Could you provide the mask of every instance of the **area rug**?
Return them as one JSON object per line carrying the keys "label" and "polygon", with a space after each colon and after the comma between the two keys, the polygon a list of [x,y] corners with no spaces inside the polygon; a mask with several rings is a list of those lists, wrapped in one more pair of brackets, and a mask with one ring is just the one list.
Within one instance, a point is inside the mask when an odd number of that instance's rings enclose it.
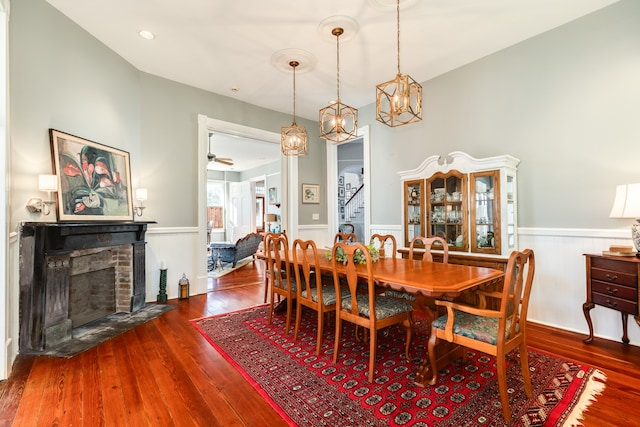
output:
{"label": "area rug", "polygon": [[224,263],[222,269],[216,268],[208,272],[208,277],[213,278],[217,278],[221,277],[238,269],[248,264],[253,261],[253,257],[249,257],[244,259],[237,262],[235,267],[232,266],[232,263]]}
{"label": "area rug", "polygon": [[[271,325],[267,324],[268,306],[259,306],[222,315],[194,320],[193,324],[203,335],[261,394],[291,426],[504,426],[494,357],[469,351],[467,364],[454,363],[439,373],[437,385],[430,387],[418,387],[413,382],[421,359],[426,353],[425,329],[418,319],[411,352],[415,358],[411,362],[404,359],[404,331],[402,327],[390,327],[388,334],[380,335],[374,384],[368,382],[368,343],[356,342],[353,329],[345,328],[338,363],[332,363],[333,345],[333,325],[327,326],[320,357],[315,354],[315,312],[305,310],[298,341],[293,341],[293,333],[284,334],[284,315],[276,315]],[[508,382],[513,426],[570,426],[576,423],[582,412],[604,388],[605,375],[598,370],[531,349],[529,355],[534,397],[530,400],[524,392],[517,352],[510,353],[508,361]]]}

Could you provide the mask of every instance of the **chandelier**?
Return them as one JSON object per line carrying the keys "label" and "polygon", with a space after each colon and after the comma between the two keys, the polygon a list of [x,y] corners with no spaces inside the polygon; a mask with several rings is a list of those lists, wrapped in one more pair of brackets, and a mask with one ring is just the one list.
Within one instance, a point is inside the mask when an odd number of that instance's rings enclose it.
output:
{"label": "chandelier", "polygon": [[344,32],[344,28],[337,27],[332,30],[331,34],[336,36],[337,52],[337,100],[332,102],[326,107],[319,111],[319,115],[320,137],[324,139],[338,143],[355,138],[357,133],[357,109],[351,107],[341,102],[340,97],[339,51],[339,38]]}
{"label": "chandelier", "polygon": [[391,127],[400,126],[420,121],[422,120],[422,87],[408,75],[401,74],[400,67],[400,0],[397,1],[397,73],[394,79],[380,84],[376,86],[376,119],[381,122]]}
{"label": "chandelier", "polygon": [[286,156],[305,156],[307,153],[307,133],[305,127],[296,125],[296,97],[295,74],[296,68],[300,62],[293,60],[288,63],[293,68],[293,121],[291,126],[283,126],[281,129],[281,147],[282,153]]}

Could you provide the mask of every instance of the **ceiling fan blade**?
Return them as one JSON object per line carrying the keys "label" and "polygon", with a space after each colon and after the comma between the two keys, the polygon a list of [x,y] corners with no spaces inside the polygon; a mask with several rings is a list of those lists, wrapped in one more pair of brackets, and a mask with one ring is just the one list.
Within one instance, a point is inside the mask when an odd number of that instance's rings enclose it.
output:
{"label": "ceiling fan blade", "polygon": [[231,158],[217,158],[217,156],[214,160],[214,161],[227,165],[231,166],[234,164]]}

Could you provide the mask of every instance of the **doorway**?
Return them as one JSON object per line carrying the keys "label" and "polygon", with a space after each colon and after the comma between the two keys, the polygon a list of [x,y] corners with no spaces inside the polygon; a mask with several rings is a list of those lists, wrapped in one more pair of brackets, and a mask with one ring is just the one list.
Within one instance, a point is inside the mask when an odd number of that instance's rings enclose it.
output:
{"label": "doorway", "polygon": [[[370,173],[370,162],[369,125],[358,129],[358,137],[352,141],[348,141],[338,144],[327,141],[327,174],[329,219],[328,224],[330,234],[339,231],[340,225],[355,220],[358,224],[356,232],[360,241],[367,243],[370,235],[370,208],[371,204]],[[353,197],[358,189],[362,198],[360,210],[354,217],[347,219],[347,201]],[[347,198],[347,183],[349,183],[349,198]]]}
{"label": "doorway", "polygon": [[[197,248],[202,248],[202,253],[206,255],[207,237],[206,194],[209,132],[216,132],[278,144],[280,143],[280,134],[233,123],[212,119],[204,115],[198,115],[198,201],[197,214],[198,218],[197,233]],[[280,221],[285,226],[291,221],[297,221],[297,214],[292,207],[297,201],[290,202],[289,189],[297,187],[297,158],[286,158],[282,155],[280,165],[280,199],[282,203]],[[198,276],[196,287],[198,293],[207,293],[207,256],[196,257],[196,269]],[[293,226],[286,229],[293,230]]]}

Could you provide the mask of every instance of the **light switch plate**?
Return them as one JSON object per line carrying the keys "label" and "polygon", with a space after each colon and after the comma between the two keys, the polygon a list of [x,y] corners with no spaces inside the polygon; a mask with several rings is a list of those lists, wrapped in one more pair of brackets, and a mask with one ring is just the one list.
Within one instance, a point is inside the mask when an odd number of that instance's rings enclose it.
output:
{"label": "light switch plate", "polygon": [[319,213],[316,213],[312,214],[312,219],[315,220],[319,220]]}

